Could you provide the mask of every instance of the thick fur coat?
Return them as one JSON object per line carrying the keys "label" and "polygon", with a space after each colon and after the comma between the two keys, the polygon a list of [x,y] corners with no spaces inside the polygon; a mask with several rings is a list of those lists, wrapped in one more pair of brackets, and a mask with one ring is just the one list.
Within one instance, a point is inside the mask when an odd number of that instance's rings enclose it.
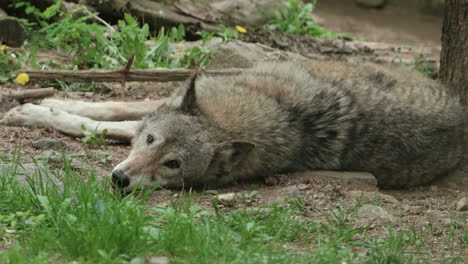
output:
{"label": "thick fur coat", "polygon": [[461,163],[463,155],[463,113],[458,97],[452,95],[440,84],[408,69],[391,69],[371,64],[359,65],[341,62],[310,61],[306,62],[267,62],[261,63],[239,75],[216,77],[201,76],[193,78],[186,89],[182,89],[146,118],[133,141],[133,148],[129,157],[115,168],[113,178],[115,183],[128,190],[138,185],[160,185],[174,187],[198,185],[218,185],[244,179],[252,179],[279,173],[319,169],[368,171],[376,177],[380,188],[404,188],[428,184],[436,178],[453,170]]}

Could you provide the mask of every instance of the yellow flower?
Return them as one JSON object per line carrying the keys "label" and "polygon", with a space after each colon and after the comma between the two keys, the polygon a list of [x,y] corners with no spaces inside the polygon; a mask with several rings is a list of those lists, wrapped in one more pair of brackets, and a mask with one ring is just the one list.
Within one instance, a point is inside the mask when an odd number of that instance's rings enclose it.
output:
{"label": "yellow flower", "polygon": [[236,30],[241,33],[246,33],[247,32],[246,28],[242,27],[237,25],[236,27],[235,25]]}
{"label": "yellow flower", "polygon": [[0,51],[4,51],[4,50],[8,49],[8,46],[6,45],[0,45]]}
{"label": "yellow flower", "polygon": [[24,85],[29,82],[30,78],[28,74],[26,73],[20,73],[20,75],[19,73],[15,79],[16,83],[21,84],[19,85]]}

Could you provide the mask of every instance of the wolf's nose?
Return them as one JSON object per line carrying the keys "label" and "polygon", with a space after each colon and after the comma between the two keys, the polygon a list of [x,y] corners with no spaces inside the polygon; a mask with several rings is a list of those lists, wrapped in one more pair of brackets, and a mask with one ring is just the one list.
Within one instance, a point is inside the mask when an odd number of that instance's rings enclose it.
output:
{"label": "wolf's nose", "polygon": [[123,188],[127,187],[130,183],[130,179],[129,178],[122,170],[118,169],[112,172],[112,182],[115,188],[116,187]]}

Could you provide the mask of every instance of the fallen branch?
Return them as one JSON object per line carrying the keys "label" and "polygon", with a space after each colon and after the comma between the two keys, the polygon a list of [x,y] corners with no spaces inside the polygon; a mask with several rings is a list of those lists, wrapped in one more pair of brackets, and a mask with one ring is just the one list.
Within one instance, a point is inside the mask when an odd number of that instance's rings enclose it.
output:
{"label": "fallen branch", "polygon": [[[97,82],[112,82],[145,81],[163,82],[178,81],[183,81],[190,77],[194,70],[182,68],[180,69],[159,69],[137,70],[128,70],[124,69],[110,70],[35,70],[21,71],[28,74],[31,80],[36,81],[54,80],[57,79],[78,82],[88,82],[92,81]],[[243,71],[242,69],[232,68],[233,69],[215,70],[207,70],[202,73],[209,75],[226,75],[237,74]]]}
{"label": "fallen branch", "polygon": [[56,90],[53,88],[41,88],[37,89],[31,89],[25,90],[13,91],[9,93],[9,96],[19,101],[21,101],[27,99],[38,99],[52,96],[55,94]]}

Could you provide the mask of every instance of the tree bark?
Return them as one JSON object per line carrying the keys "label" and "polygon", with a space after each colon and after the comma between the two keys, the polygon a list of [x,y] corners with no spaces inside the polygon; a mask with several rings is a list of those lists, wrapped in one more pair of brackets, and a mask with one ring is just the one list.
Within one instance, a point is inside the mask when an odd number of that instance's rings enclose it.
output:
{"label": "tree bark", "polygon": [[12,17],[5,16],[0,18],[0,42],[8,46],[13,47],[19,47],[23,44],[27,37],[27,33],[22,23],[16,18]]}
{"label": "tree bark", "polygon": [[453,92],[459,94],[462,102],[466,109],[468,90],[468,0],[446,0],[445,13],[442,36],[442,45],[440,69],[440,78],[449,88]]}

